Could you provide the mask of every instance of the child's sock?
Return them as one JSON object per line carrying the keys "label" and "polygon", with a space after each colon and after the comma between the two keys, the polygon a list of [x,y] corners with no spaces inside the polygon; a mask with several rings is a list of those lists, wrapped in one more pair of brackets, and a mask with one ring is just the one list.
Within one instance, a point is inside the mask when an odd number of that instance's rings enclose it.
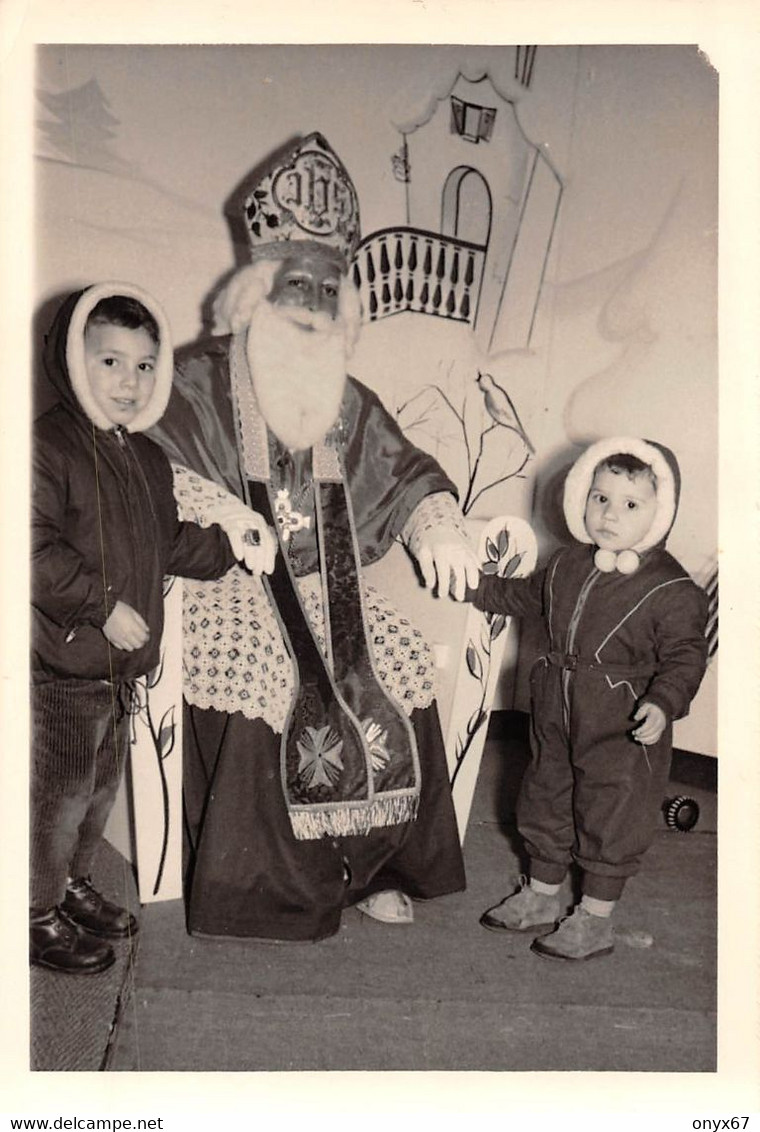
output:
{"label": "child's sock", "polygon": [[608,918],[611,916],[617,902],[613,900],[611,901],[598,899],[584,894],[581,901],[581,907],[591,914],[599,917]]}
{"label": "child's sock", "polygon": [[530,878],[529,887],[537,893],[544,895],[551,896],[557,894],[561,886],[560,884],[548,884],[534,878]]}

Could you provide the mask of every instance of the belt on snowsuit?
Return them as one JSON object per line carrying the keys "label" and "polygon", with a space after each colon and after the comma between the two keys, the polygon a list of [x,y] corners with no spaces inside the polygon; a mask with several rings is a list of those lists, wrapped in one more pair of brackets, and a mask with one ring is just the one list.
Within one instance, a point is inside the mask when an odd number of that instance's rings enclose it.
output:
{"label": "belt on snowsuit", "polygon": [[608,675],[612,678],[621,679],[652,678],[655,670],[651,664],[628,665],[624,664],[604,663],[589,660],[575,653],[567,653],[556,651],[551,651],[538,658],[551,666],[570,671],[585,671],[596,672],[602,675]]}

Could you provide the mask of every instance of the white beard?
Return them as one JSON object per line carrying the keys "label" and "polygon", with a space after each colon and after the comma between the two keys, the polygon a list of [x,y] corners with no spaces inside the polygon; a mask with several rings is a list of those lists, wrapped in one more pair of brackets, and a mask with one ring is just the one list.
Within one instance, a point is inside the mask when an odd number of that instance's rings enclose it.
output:
{"label": "white beard", "polygon": [[338,417],[346,380],[346,336],[342,323],[321,312],[313,312],[297,307],[279,307],[262,298],[252,312],[247,339],[247,353],[255,394],[264,419],[277,438],[291,450],[307,449],[323,439]]}

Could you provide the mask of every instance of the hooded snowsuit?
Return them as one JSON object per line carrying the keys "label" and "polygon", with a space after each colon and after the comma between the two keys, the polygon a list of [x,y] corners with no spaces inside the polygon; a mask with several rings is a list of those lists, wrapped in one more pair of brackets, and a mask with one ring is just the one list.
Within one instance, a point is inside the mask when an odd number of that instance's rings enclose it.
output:
{"label": "hooded snowsuit", "polygon": [[[32,537],[32,706],[33,712],[31,906],[49,908],[63,900],[67,876],[87,876],[117,789],[126,748],[125,683],[156,668],[163,625],[163,577],[172,574],[215,579],[236,561],[223,532],[216,526],[206,529],[178,520],[169,462],[159,447],[140,432],[156,423],[166,407],[171,389],[173,361],[167,322],[158,305],[140,289],[126,284],[102,284],[68,296],[46,337],[45,370],[61,401],[34,423]],[[114,426],[94,399],[85,368],[84,331],[89,314],[100,299],[120,294],[139,300],[156,319],[160,333],[152,397],[127,427]],[[149,627],[150,636],[144,646],[129,652],[111,645],[101,630],[118,600],[137,610]]]}
{"label": "hooded snowsuit", "polygon": [[[590,446],[569,473],[565,490],[565,514],[570,530],[581,543],[555,551],[544,569],[521,581],[483,576],[474,600],[478,608],[495,613],[542,616],[548,632],[549,649],[531,668],[531,761],[522,783],[517,806],[517,824],[529,855],[531,877],[549,884],[561,883],[572,858],[583,868],[583,893],[606,901],[619,898],[627,877],[635,874],[652,839],[670,771],[673,721],[686,715],[706,668],[707,597],[663,546],[677,509],[679,480],[676,460],[667,449],[639,439],[611,438]],[[589,544],[582,517],[597,463],[618,451],[635,455],[653,468],[657,481],[657,509],[651,528],[637,548],[639,567],[625,574],[625,560],[615,568]],[[658,743],[646,747],[632,737],[634,712],[643,700],[661,707],[668,722]]]}

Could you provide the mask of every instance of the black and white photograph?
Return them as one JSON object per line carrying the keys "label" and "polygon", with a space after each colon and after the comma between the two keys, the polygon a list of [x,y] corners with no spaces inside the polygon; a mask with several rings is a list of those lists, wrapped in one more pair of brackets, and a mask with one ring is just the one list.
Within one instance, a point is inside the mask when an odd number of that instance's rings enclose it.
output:
{"label": "black and white photograph", "polygon": [[9,260],[3,276],[10,414],[4,430],[3,711],[3,804],[12,856],[2,872],[14,1011],[4,1056],[9,1117],[118,1118],[146,1128],[363,1113],[370,1122],[511,1112],[541,1128],[611,1117],[696,1129],[729,1117],[750,1130],[758,1116],[757,401],[758,143],[750,47],[759,22],[743,4],[695,21],[559,22],[472,8],[412,2],[368,7],[365,34],[311,7],[303,25],[244,10],[206,35],[172,5],[137,5],[133,34],[123,12],[84,8],[73,24],[7,11],[2,43],[18,77],[20,139],[3,143],[0,181]]}

